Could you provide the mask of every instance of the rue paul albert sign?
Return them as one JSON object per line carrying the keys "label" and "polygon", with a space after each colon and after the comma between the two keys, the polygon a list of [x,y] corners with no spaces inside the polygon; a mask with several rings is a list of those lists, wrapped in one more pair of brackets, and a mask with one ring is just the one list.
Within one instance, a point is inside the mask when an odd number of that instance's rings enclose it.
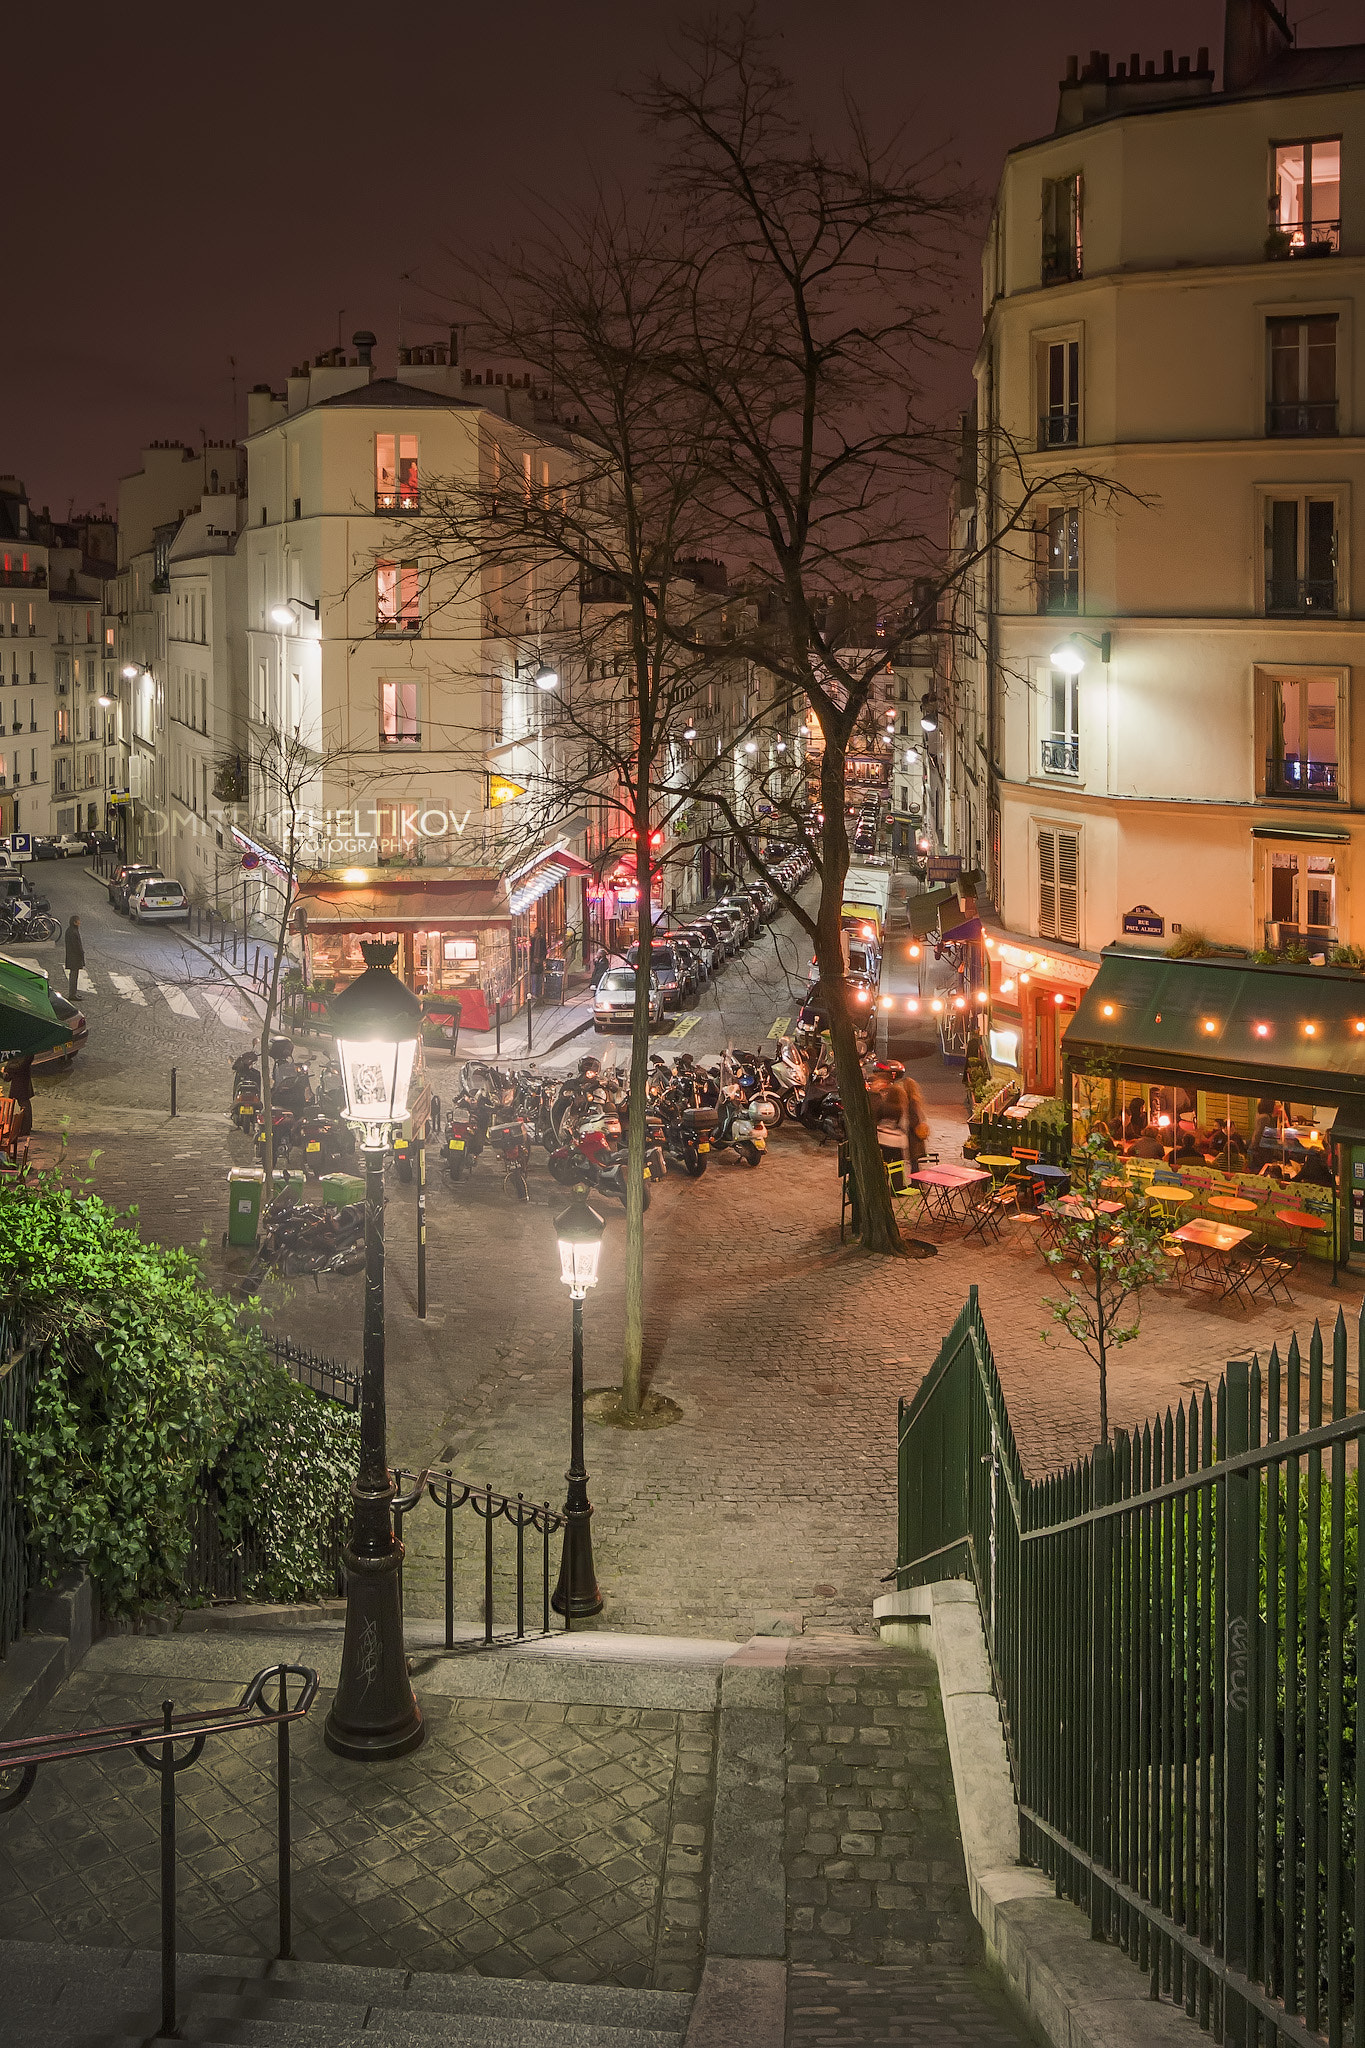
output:
{"label": "rue paul albert sign", "polygon": [[1124,934],[1151,937],[1165,937],[1165,918],[1147,905],[1139,903],[1122,916],[1122,930]]}

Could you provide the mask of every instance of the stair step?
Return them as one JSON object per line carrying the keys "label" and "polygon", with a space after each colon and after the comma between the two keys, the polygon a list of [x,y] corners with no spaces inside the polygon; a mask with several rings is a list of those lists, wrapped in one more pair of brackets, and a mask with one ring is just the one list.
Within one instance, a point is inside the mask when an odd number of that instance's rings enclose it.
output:
{"label": "stair step", "polygon": [[194,2001],[180,2024],[184,2039],[201,2043],[234,2044],[234,2048],[357,2048],[361,2031],[390,2048],[677,2048],[684,2038],[682,2028],[554,2021],[536,2012],[495,2018],[478,2012],[458,2015],[280,2001],[275,2006],[252,1999],[239,2012],[203,2010],[201,2000]]}

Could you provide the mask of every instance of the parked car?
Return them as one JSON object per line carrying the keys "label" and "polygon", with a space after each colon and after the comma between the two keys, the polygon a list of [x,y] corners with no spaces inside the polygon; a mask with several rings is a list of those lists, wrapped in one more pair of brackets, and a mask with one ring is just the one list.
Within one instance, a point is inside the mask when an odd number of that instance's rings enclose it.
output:
{"label": "parked car", "polygon": [[[636,973],[633,968],[609,968],[594,994],[593,1019],[599,1029],[631,1022],[635,999]],[[664,1016],[664,997],[655,977],[650,975],[649,1020],[652,1026],[662,1024]]]}
{"label": "parked car", "polygon": [[712,950],[699,935],[691,931],[674,929],[670,933],[670,942],[679,949],[691,970],[695,987],[699,990],[709,978],[711,970]]}
{"label": "parked car", "polygon": [[709,977],[719,963],[722,953],[718,935],[711,927],[703,923],[694,923],[685,928],[682,936],[695,946],[703,966],[705,976]]}
{"label": "parked car", "polygon": [[85,857],[90,850],[83,835],[72,832],[63,832],[55,842],[55,851],[58,858]]}
{"label": "parked car", "polygon": [[189,900],[183,886],[174,879],[157,876],[139,880],[128,894],[128,915],[134,923],[177,921],[183,919],[188,926],[190,914]]}
{"label": "parked car", "polygon": [[152,878],[161,878],[163,872],[151,863],[132,863],[123,865],[116,869],[108,884],[108,896],[111,907],[124,914],[128,913],[130,891],[142,880]]}
{"label": "parked car", "polygon": [[[651,977],[661,990],[666,1008],[680,1006],[693,993],[696,986],[692,972],[681,951],[672,945],[655,942],[651,946]],[[639,965],[639,945],[630,947],[626,955],[627,963],[633,968]]]}
{"label": "parked car", "polygon": [[31,841],[31,858],[38,860],[51,860],[57,858],[56,844],[52,838],[44,835],[34,835]]}
{"label": "parked car", "polygon": [[89,829],[81,835],[89,852],[98,855],[114,854],[117,850],[116,840],[106,831],[97,829]]}
{"label": "parked car", "polygon": [[70,1042],[34,1056],[34,1068],[68,1065],[85,1046],[89,1035],[88,1021],[83,1011],[58,992],[49,988],[48,1000],[58,1021],[73,1033]]}
{"label": "parked car", "polygon": [[755,936],[760,924],[759,913],[751,898],[746,894],[737,891],[720,899],[717,907],[721,912],[733,915],[739,920],[745,939]]}

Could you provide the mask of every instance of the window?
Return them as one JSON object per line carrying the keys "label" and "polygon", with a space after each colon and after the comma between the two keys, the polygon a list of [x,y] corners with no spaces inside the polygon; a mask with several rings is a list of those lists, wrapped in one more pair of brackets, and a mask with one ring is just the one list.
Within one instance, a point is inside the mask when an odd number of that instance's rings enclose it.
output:
{"label": "window", "polygon": [[1077,833],[1040,826],[1037,839],[1039,892],[1038,935],[1078,944],[1079,930],[1079,851]]}
{"label": "window", "polygon": [[418,564],[411,561],[400,563],[381,561],[376,566],[376,612],[378,629],[382,632],[418,632],[420,627]]}
{"label": "window", "polygon": [[1266,500],[1264,540],[1267,614],[1335,613],[1337,606],[1336,570],[1337,556],[1336,507],[1334,498],[1307,495]]}
{"label": "window", "polygon": [[1048,694],[1050,701],[1051,733],[1043,736],[1041,742],[1041,760],[1043,773],[1077,776],[1079,771],[1078,715],[1079,677],[1054,669],[1049,672]]}
{"label": "window", "polygon": [[59,745],[69,744],[71,739],[71,731],[70,710],[65,707],[61,707],[56,711],[55,720],[55,743]]}
{"label": "window", "polygon": [[420,509],[418,437],[414,434],[380,434],[375,436],[375,511],[411,511]]}
{"label": "window", "polygon": [[1038,444],[1040,448],[1075,445],[1079,439],[1079,340],[1064,340],[1043,345],[1040,366],[1040,410]]}
{"label": "window", "polygon": [[1301,678],[1272,676],[1264,678],[1267,751],[1265,789],[1267,795],[1337,800],[1341,794],[1339,775],[1339,681],[1335,676]]}
{"label": "window", "polygon": [[1301,319],[1277,318],[1267,321],[1268,387],[1266,431],[1268,435],[1295,435],[1332,434],[1337,431],[1337,315]]}
{"label": "window", "polygon": [[69,792],[71,787],[71,771],[69,758],[65,756],[58,756],[53,759],[53,785],[55,793],[64,794]]}
{"label": "window", "polygon": [[1036,530],[1038,605],[1040,613],[1077,612],[1079,603],[1079,507],[1052,507]]}
{"label": "window", "polygon": [[1042,281],[1044,285],[1077,280],[1082,277],[1082,182],[1080,172],[1065,177],[1045,180],[1042,189]]}
{"label": "window", "polygon": [[1266,249],[1271,256],[1321,256],[1339,251],[1340,243],[1341,140],[1335,138],[1282,144],[1274,148],[1270,230]]}
{"label": "window", "polygon": [[421,740],[418,710],[418,684],[413,681],[383,681],[381,685],[380,746],[419,745]]}
{"label": "window", "polygon": [[1324,945],[1335,942],[1335,860],[1331,856],[1276,850],[1268,853],[1266,880],[1268,916],[1265,936],[1267,945],[1275,949],[1300,943]]}

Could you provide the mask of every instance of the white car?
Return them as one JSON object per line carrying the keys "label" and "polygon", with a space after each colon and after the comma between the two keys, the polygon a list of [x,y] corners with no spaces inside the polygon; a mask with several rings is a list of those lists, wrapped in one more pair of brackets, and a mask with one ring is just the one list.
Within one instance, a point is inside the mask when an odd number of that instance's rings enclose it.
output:
{"label": "white car", "polygon": [[88,854],[89,849],[84,839],[74,833],[67,832],[59,836],[55,842],[56,853],[59,858],[82,857]]}
{"label": "white car", "polygon": [[[593,996],[593,1021],[600,1028],[631,1022],[635,1003],[636,973],[632,967],[608,969]],[[649,1020],[652,1025],[662,1025],[664,1014],[664,999],[655,977],[650,975]]]}
{"label": "white car", "polygon": [[191,909],[185,891],[178,881],[162,877],[148,877],[137,884],[129,897],[128,914],[134,923],[183,920],[188,924]]}

